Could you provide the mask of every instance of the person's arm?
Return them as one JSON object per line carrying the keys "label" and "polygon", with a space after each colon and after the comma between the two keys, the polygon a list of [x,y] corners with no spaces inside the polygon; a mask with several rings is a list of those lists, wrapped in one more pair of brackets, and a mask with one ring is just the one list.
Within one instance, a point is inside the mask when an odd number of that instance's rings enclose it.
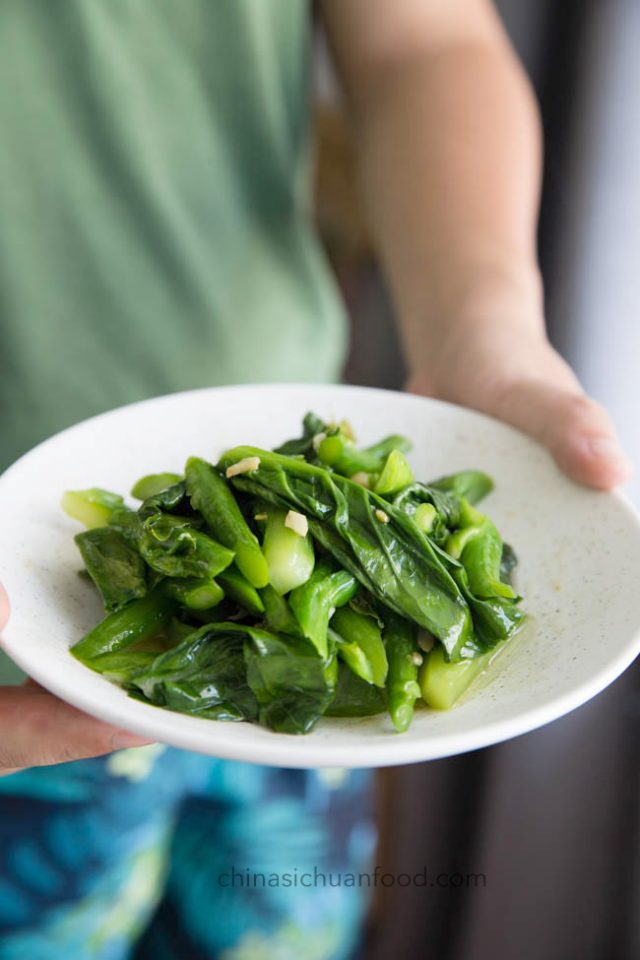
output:
{"label": "person's arm", "polygon": [[535,239],[542,155],[539,119],[532,92],[489,0],[323,0],[321,9],[355,131],[367,211],[394,299],[410,369],[409,388],[483,410],[519,427],[545,443],[561,465],[574,478],[601,488],[625,481],[630,470],[607,414],[584,394],[573,373],[546,340]]}
{"label": "person's arm", "polygon": [[[23,768],[58,763],[95,756],[123,748],[143,745],[152,741],[113,727],[89,716],[62,701],[35,684],[29,682],[21,687],[0,687],[0,776],[12,773]],[[9,615],[9,606],[5,591],[0,584],[0,631],[5,625]]]}

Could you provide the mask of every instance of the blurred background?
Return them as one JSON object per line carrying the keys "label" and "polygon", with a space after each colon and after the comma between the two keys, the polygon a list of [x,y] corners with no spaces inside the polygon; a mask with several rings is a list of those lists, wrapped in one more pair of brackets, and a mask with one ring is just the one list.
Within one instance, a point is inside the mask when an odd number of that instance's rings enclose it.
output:
{"label": "blurred background", "polygon": [[[555,960],[636,960],[640,953],[640,669],[637,664],[603,694],[564,720],[503,745],[456,758],[382,772],[380,777],[381,861],[387,871],[415,873],[483,873],[487,884],[440,888],[388,888],[375,903],[363,960],[382,960],[400,953],[406,960],[433,956],[441,960],[492,960],[496,957]],[[577,371],[587,391],[611,410],[629,454],[640,465],[640,183],[640,2],[630,0],[503,0],[497,5],[535,87],[541,107],[546,141],[546,160],[539,243],[551,340]],[[317,208],[320,229],[351,312],[351,353],[344,376],[348,382],[396,388],[403,385],[403,366],[387,295],[373,256],[354,181],[352,147],[328,57],[319,39],[317,57]],[[628,491],[640,506],[640,477],[636,476]]]}

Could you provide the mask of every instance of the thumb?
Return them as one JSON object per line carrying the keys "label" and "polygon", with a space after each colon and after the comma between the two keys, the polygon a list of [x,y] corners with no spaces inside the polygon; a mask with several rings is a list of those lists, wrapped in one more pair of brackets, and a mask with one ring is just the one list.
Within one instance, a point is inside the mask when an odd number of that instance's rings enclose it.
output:
{"label": "thumb", "polygon": [[152,742],[147,738],[121,730],[87,715],[57,698],[37,685],[28,684],[21,687],[0,687],[0,774],[27,767],[53,764],[101,755],[119,749],[143,745]]}
{"label": "thumb", "polygon": [[[150,744],[152,740],[117,728],[84,714],[79,710],[60,700],[32,681],[20,687],[0,687],[0,776],[27,767],[53,764],[101,755],[115,750]],[[9,617],[10,607],[5,589],[0,583],[0,631],[5,627]]]}
{"label": "thumb", "polygon": [[600,489],[609,489],[627,481],[633,470],[632,463],[623,451],[609,415],[598,403],[588,397],[578,388],[559,386],[543,380],[530,380],[513,383],[502,395],[489,412],[529,434],[547,447],[562,470],[576,481]]}

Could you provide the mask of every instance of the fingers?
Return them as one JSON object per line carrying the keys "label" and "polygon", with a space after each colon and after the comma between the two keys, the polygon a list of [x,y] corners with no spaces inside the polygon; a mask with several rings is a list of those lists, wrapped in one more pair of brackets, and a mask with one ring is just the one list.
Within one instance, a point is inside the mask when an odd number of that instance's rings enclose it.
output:
{"label": "fingers", "polygon": [[0,630],[2,630],[8,621],[10,609],[8,597],[4,588],[0,582]]}
{"label": "fingers", "polygon": [[496,403],[496,415],[542,442],[550,451],[561,469],[569,476],[579,482],[600,489],[609,489],[627,481],[633,470],[632,464],[623,451],[610,418],[602,407],[579,391],[555,386],[543,380],[532,380],[514,384],[501,395]]}
{"label": "fingers", "polygon": [[409,382],[408,389],[426,395],[433,396],[485,412],[523,431],[546,446],[562,470],[574,480],[599,489],[609,489],[627,481],[633,470],[632,464],[622,449],[610,418],[603,408],[585,395],[574,373],[545,339],[538,334],[525,336],[513,325],[493,327],[489,324],[479,326],[446,344],[442,354],[427,369],[418,369]]}
{"label": "fingers", "polygon": [[0,688],[0,774],[27,767],[53,764],[101,755],[115,750],[147,744],[153,741],[117,728],[86,715],[55,697],[42,688],[34,685]]}

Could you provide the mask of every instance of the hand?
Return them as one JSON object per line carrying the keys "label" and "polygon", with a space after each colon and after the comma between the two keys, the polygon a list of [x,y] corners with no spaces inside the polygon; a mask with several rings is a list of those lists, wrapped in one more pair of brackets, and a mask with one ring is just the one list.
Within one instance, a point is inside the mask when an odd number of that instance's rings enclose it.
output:
{"label": "hand", "polygon": [[[55,697],[32,681],[28,681],[25,685],[18,687],[0,687],[0,776],[28,767],[53,764],[101,755],[119,749],[143,745],[153,741],[119,729],[86,715]],[[0,630],[4,628],[9,616],[9,602],[4,590],[0,585]]]}
{"label": "hand", "polygon": [[601,489],[608,489],[625,482],[632,474],[632,464],[621,448],[610,418],[603,408],[584,393],[574,373],[551,346],[542,330],[523,328],[522,324],[494,321],[483,322],[455,325],[452,333],[430,357],[429,363],[417,368],[406,386],[410,391],[471,407],[511,424],[538,440],[547,447],[562,470],[578,482]]}

